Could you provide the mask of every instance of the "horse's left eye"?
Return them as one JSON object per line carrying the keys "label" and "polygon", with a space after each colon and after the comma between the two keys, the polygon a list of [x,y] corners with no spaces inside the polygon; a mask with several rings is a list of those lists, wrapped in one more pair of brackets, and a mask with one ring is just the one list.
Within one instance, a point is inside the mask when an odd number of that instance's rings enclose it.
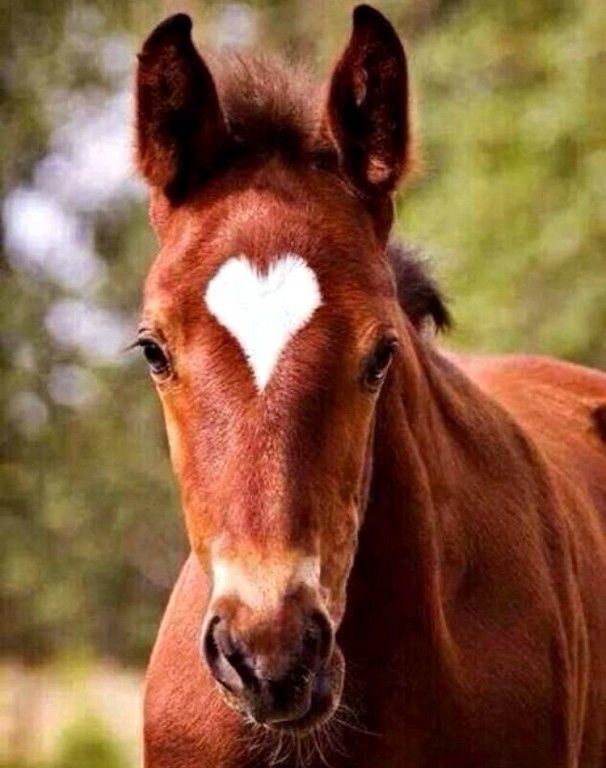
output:
{"label": "horse's left eye", "polygon": [[166,355],[158,343],[149,339],[141,339],[139,343],[143,351],[144,355],[152,373],[156,376],[165,376],[169,371],[169,362]]}
{"label": "horse's left eye", "polygon": [[387,337],[382,339],[366,362],[363,377],[363,383],[366,388],[372,391],[376,391],[383,381],[386,375],[393,357],[398,345],[397,340],[392,337]]}

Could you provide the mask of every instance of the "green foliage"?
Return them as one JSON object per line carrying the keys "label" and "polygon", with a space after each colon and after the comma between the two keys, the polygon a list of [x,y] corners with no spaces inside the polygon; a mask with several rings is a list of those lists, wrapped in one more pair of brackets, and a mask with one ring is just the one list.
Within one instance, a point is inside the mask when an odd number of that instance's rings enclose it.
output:
{"label": "green foliage", "polygon": [[128,761],[124,751],[103,725],[93,718],[81,718],[66,728],[58,740],[54,755],[49,759],[33,763],[29,761],[9,761],[0,763],[0,768],[127,768]]}
{"label": "green foliage", "polygon": [[413,71],[420,102],[420,128],[426,162],[425,173],[402,198],[400,209],[401,228],[432,250],[449,293],[454,297],[457,345],[478,350],[543,352],[598,366],[606,364],[606,268],[606,207],[603,180],[606,169],[606,104],[603,98],[603,41],[606,30],[606,11],[603,2],[591,1],[509,4],[469,2],[429,31],[414,46]]}
{"label": "green foliage", "polygon": [[78,721],[65,731],[60,739],[56,757],[51,762],[48,768],[100,768],[125,768],[127,764],[124,753],[120,748],[111,738],[101,724],[92,719]]}
{"label": "green foliage", "polygon": [[[97,357],[95,348],[104,342],[102,327],[85,348],[62,343],[48,332],[48,313],[58,301],[76,299],[122,317],[134,336],[141,283],[154,247],[144,205],[124,196],[76,216],[76,221],[92,227],[95,249],[106,275],[92,293],[62,286],[41,271],[18,268],[5,250],[0,256],[0,325],[2,329],[0,406],[3,418],[0,472],[3,516],[0,537],[3,650],[31,661],[59,652],[85,649],[143,664],[184,549],[177,503],[170,476],[162,422],[144,367],[134,353],[119,353],[111,360]],[[104,40],[123,35],[133,20],[107,3],[94,7],[85,3],[25,2],[0,25],[1,70],[4,76],[3,133],[0,159],[5,197],[18,188],[35,188],[40,163],[53,149],[53,133],[78,102],[104,104],[120,84],[101,67]],[[91,398],[73,406],[51,397],[52,377],[67,366],[87,374]],[[14,408],[25,393],[24,414]],[[141,21],[146,28],[153,22],[150,17]]]}

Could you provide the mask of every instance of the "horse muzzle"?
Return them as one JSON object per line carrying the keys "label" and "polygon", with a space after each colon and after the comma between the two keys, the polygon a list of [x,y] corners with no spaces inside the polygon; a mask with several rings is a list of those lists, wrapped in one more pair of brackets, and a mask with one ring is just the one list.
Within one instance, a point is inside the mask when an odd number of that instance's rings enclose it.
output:
{"label": "horse muzzle", "polygon": [[267,619],[243,627],[235,611],[217,612],[207,621],[201,643],[203,655],[212,675],[220,686],[229,704],[258,723],[274,728],[304,731],[327,719],[338,705],[342,686],[343,668],[341,653],[334,647],[334,633],[331,623],[323,611],[316,609],[284,626],[279,621]]}

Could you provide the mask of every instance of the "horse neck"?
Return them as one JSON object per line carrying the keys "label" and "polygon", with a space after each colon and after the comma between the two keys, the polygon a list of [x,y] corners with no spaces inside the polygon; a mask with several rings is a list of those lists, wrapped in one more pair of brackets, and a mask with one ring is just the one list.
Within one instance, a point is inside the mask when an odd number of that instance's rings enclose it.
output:
{"label": "horse neck", "polygon": [[342,631],[345,645],[350,645],[353,654],[362,658],[380,643],[383,653],[401,653],[407,642],[421,644],[425,653],[434,654],[431,664],[448,654],[449,640],[445,615],[469,566],[470,539],[476,535],[479,520],[485,528],[491,526],[490,515],[510,504],[516,494],[534,504],[538,496],[535,480],[541,477],[541,463],[530,440],[507,413],[438,352],[415,340],[415,359],[400,362],[382,394],[378,405],[369,500],[359,538],[358,549],[349,582],[347,610]]}

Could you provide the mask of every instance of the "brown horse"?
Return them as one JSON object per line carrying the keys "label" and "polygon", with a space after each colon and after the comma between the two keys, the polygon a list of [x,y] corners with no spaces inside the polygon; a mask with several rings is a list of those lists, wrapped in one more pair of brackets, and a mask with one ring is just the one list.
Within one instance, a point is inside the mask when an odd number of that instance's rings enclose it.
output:
{"label": "brown horse", "polygon": [[606,375],[569,364],[532,357],[454,358],[436,350],[429,331],[448,322],[439,292],[414,254],[389,244],[393,192],[410,163],[407,68],[403,47],[387,19],[366,5],[354,11],[352,37],[320,98],[304,75],[269,61],[219,60],[211,72],[192,44],[190,18],[177,14],[153,31],[140,54],[137,87],[137,162],[151,189],[151,217],[161,248],[147,280],[140,336],[162,403],[192,551],[171,597],[149,667],[145,707],[146,768],[239,768],[277,764],[369,768],[604,768],[606,762]]}

